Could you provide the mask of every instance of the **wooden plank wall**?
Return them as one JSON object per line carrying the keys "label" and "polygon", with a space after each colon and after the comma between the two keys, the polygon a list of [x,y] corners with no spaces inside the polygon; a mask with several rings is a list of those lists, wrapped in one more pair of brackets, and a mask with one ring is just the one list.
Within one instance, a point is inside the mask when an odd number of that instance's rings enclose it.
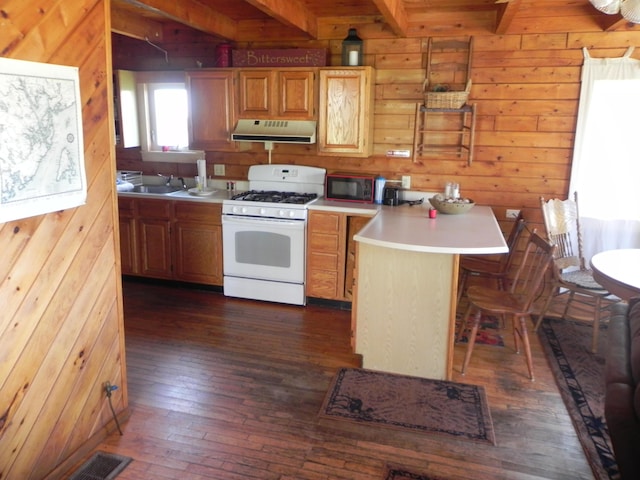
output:
{"label": "wooden plank wall", "polygon": [[[324,167],[331,171],[338,170],[380,173],[389,179],[411,174],[413,190],[440,191],[448,179],[460,182],[462,194],[482,204],[491,205],[506,231],[511,226],[504,221],[506,208],[521,209],[529,220],[542,227],[538,196],[563,197],[567,195],[579,94],[583,47],[589,48],[592,56],[621,56],[628,46],[640,46],[640,31],[499,35],[475,35],[472,75],[473,85],[469,101],[477,104],[478,113],[475,158],[471,166],[457,157],[425,157],[415,164],[409,159],[386,158],[386,151],[393,149],[412,149],[416,102],[421,102],[428,38],[386,39],[365,39],[365,63],[376,67],[374,156],[364,159],[318,157],[313,146],[274,145],[273,163],[298,163]],[[211,65],[211,50],[201,36],[189,49],[190,34],[177,28],[165,34],[165,46],[171,51],[169,66],[156,54],[136,57],[136,46],[127,39],[114,39],[114,66],[141,69],[184,68],[199,61],[206,67]],[[260,145],[254,145],[249,153],[207,152],[207,163],[226,163],[227,178],[243,179],[250,164],[267,162],[267,155]],[[142,163],[135,151],[117,151],[119,168],[157,172],[193,175],[195,171],[193,166]],[[339,64],[340,41],[296,45],[302,47],[323,47],[329,50],[330,64]],[[273,47],[273,42],[264,45],[252,44],[252,48]],[[640,58],[640,48],[633,55]]]}
{"label": "wooden plank wall", "polygon": [[0,479],[29,479],[60,478],[62,473],[90,450],[106,434],[105,425],[113,429],[112,418],[103,386],[105,380],[121,387],[111,397],[118,414],[127,415],[127,395],[124,356],[123,322],[115,191],[115,163],[112,104],[109,0],[8,0],[2,2],[2,19],[0,23],[0,52],[3,57],[79,67],[88,193],[86,206],[0,224],[0,303],[2,310],[0,317]]}

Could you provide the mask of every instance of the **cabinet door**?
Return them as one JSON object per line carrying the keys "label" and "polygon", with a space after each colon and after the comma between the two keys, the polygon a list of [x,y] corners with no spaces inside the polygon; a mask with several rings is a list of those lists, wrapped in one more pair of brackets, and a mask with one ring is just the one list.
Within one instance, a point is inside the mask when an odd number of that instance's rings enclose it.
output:
{"label": "cabinet door", "polygon": [[223,285],[222,255],[221,205],[189,202],[175,202],[175,223],[172,232],[175,249],[175,278],[179,280],[212,285]]}
{"label": "cabinet door", "polygon": [[236,143],[231,141],[231,132],[235,125],[236,117],[235,111],[234,74],[232,70],[203,70],[199,71],[187,71],[186,76],[186,82],[189,98],[189,136],[190,148],[221,151],[232,151],[236,149]]}
{"label": "cabinet door", "polygon": [[185,222],[176,222],[174,230],[174,238],[176,249],[176,266],[175,279],[204,284],[219,285],[223,284],[219,273],[222,262],[220,245],[221,227],[217,226],[196,224]]}
{"label": "cabinet door", "polygon": [[277,80],[277,101],[278,109],[277,116],[289,119],[295,119],[306,120],[313,119],[315,115],[315,101],[314,84],[315,72],[307,70],[279,70],[276,72]]}
{"label": "cabinet door", "polygon": [[373,69],[369,66],[337,69],[320,69],[318,128],[318,155],[369,157],[372,151],[373,124],[372,120],[373,112]]}
{"label": "cabinet door", "polygon": [[348,216],[346,223],[347,234],[346,243],[345,268],[344,297],[352,301],[354,290],[355,281],[356,255],[356,243],[353,238],[372,218],[368,216]]}
{"label": "cabinet door", "polygon": [[140,219],[138,223],[139,228],[140,246],[141,274],[145,276],[157,278],[172,278],[172,272],[170,234],[170,222],[167,220],[153,219]]}
{"label": "cabinet door", "polygon": [[273,75],[271,70],[255,70],[243,69],[238,72],[239,84],[239,117],[251,119],[271,118],[274,116],[275,108],[273,101],[275,95],[273,81]]}
{"label": "cabinet door", "polygon": [[343,300],[344,282],[345,248],[344,237],[345,214],[332,212],[310,211],[308,223],[307,256],[307,275],[306,294],[310,297],[338,300]]}
{"label": "cabinet door", "polygon": [[133,275],[138,273],[137,248],[136,222],[134,219],[121,217],[119,221],[120,243],[121,273]]}
{"label": "cabinet door", "polygon": [[120,245],[121,267],[122,274],[135,274],[139,273],[138,262],[138,243],[136,231],[136,206],[135,199],[129,198],[118,198],[119,224]]}
{"label": "cabinet door", "polygon": [[157,278],[172,278],[172,257],[170,224],[172,205],[171,201],[150,199],[137,199],[137,229],[139,245],[140,275]]}

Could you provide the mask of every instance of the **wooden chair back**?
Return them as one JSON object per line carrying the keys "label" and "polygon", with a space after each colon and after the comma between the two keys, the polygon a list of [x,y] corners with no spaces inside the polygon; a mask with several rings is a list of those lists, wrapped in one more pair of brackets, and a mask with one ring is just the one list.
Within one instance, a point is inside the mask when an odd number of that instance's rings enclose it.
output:
{"label": "wooden chair back", "polygon": [[562,200],[556,199],[551,199],[547,201],[541,196],[540,200],[547,237],[549,241],[557,246],[555,257],[555,265],[560,270],[570,267],[577,267],[582,270],[586,270],[582,249],[582,236],[579,219],[578,200],[577,202],[578,195],[575,191],[573,199]]}
{"label": "wooden chair back", "polygon": [[538,298],[542,291],[547,270],[553,263],[557,247],[539,235],[535,229],[534,229],[529,238],[522,260],[515,273],[509,290],[511,294],[517,296],[520,309],[522,313],[530,311],[534,301]]}
{"label": "wooden chair back", "polygon": [[500,259],[501,266],[500,271],[506,272],[510,270],[517,248],[518,242],[526,226],[526,222],[522,213],[520,212],[507,238],[506,242],[509,251],[506,255],[502,255]]}

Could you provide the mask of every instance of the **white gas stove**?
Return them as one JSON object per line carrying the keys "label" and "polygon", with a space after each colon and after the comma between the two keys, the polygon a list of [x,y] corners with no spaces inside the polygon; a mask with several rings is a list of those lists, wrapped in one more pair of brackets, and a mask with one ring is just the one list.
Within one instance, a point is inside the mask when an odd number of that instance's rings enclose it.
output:
{"label": "white gas stove", "polygon": [[249,168],[249,191],[234,195],[231,199],[223,201],[222,211],[223,237],[224,293],[229,296],[302,305],[306,302],[304,286],[305,278],[306,219],[308,206],[323,195],[326,171],[322,168],[292,165],[256,165]]}

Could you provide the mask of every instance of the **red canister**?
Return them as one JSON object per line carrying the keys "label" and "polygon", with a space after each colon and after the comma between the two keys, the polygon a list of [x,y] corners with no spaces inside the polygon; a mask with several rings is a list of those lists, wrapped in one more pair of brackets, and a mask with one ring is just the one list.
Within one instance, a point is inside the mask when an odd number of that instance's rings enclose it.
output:
{"label": "red canister", "polygon": [[215,67],[231,67],[231,52],[232,48],[231,44],[227,43],[222,43],[215,46]]}

